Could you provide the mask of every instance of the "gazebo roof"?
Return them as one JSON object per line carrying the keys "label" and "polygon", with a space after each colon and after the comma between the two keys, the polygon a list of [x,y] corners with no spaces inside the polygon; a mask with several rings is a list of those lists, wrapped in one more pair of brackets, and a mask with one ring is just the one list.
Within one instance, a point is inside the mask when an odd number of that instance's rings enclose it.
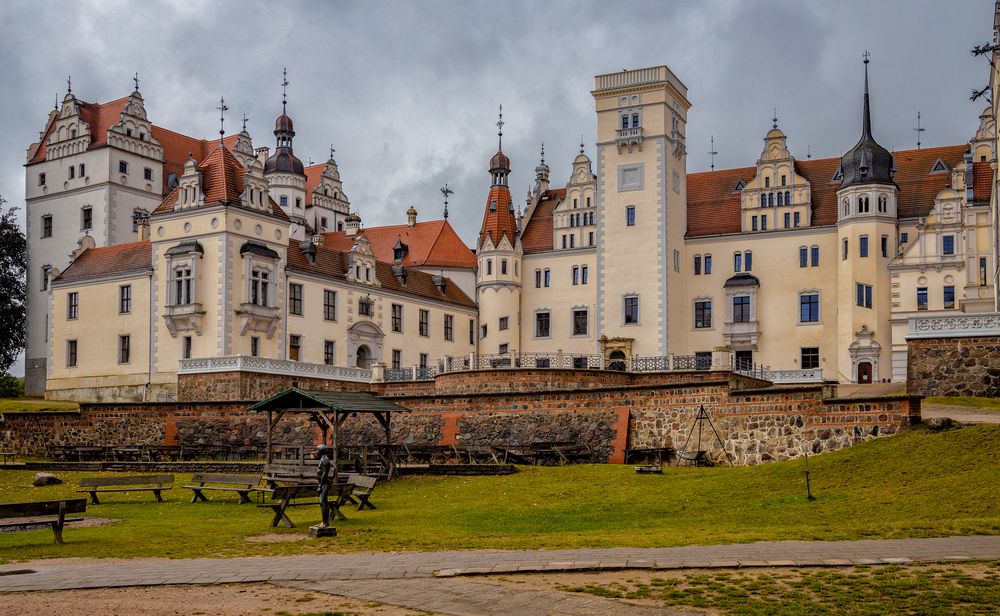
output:
{"label": "gazebo roof", "polygon": [[273,410],[287,412],[296,412],[299,408],[306,412],[312,409],[325,408],[341,412],[375,413],[390,412],[410,412],[410,409],[398,405],[366,392],[325,391],[303,390],[296,388],[290,388],[253,405],[248,409],[258,411]]}

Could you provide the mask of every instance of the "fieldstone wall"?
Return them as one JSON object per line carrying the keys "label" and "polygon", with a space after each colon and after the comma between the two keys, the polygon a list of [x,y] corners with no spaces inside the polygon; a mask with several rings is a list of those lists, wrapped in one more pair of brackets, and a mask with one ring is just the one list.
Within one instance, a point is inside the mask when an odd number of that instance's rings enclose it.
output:
{"label": "fieldstone wall", "polygon": [[907,388],[908,392],[927,396],[965,396],[1000,397],[1000,336],[983,337],[921,338],[908,340]]}

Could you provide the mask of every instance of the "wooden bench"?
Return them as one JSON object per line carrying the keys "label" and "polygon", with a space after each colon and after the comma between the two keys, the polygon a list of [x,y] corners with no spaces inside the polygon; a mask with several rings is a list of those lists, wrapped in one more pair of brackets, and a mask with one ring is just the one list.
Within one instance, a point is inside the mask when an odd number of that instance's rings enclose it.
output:
{"label": "wooden bench", "polygon": [[349,474],[347,478],[347,483],[351,485],[351,490],[347,492],[343,500],[357,505],[357,511],[361,511],[366,507],[373,510],[377,508],[369,500],[372,493],[377,483],[377,477],[358,474]]}
{"label": "wooden bench", "polygon": [[[295,527],[285,511],[292,506],[303,506],[310,505],[319,507],[319,501],[318,484],[308,485],[277,486],[270,493],[271,502],[257,505],[261,508],[270,508],[275,514],[269,526],[276,527],[280,522],[289,527]],[[328,502],[333,516],[340,521],[347,519],[340,510],[340,506],[352,487],[349,483],[331,484]]]}
{"label": "wooden bench", "polygon": [[172,474],[162,475],[127,476],[121,477],[103,477],[81,478],[80,483],[81,489],[76,491],[80,493],[89,493],[93,505],[101,504],[96,494],[108,492],[120,492],[149,491],[153,492],[158,502],[163,502],[161,491],[172,489],[169,484],[175,480]]}
{"label": "wooden bench", "polygon": [[247,475],[212,473],[193,473],[191,482],[199,485],[186,485],[182,488],[193,490],[193,494],[191,502],[194,503],[198,501],[209,502],[204,493],[206,491],[215,491],[234,492],[239,495],[239,504],[247,504],[252,502],[248,494],[257,490],[262,476],[256,475]]}
{"label": "wooden bench", "polygon": [[85,513],[87,505],[86,498],[76,498],[63,500],[13,503],[0,504],[0,520],[13,520],[0,523],[0,528],[16,528],[27,530],[33,527],[51,526],[54,536],[55,544],[63,545],[62,532],[64,524],[83,521],[83,517],[67,518],[66,514]]}

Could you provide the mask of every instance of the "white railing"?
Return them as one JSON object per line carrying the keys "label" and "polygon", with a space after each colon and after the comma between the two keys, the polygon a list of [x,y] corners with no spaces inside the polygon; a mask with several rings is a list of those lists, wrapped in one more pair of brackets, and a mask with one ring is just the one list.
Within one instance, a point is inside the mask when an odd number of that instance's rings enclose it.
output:
{"label": "white railing", "polygon": [[601,90],[612,88],[632,86],[649,83],[653,83],[666,80],[668,69],[664,66],[630,70],[601,75],[596,76],[596,89]]}
{"label": "white railing", "polygon": [[179,360],[179,374],[192,374],[237,371],[258,372],[262,373],[336,380],[363,382],[370,382],[372,378],[372,370],[363,368],[327,365],[269,358],[245,356],[221,356],[217,357],[183,359]]}
{"label": "white railing", "polygon": [[768,378],[772,383],[779,384],[814,383],[823,383],[822,368],[815,368],[813,369],[772,370],[768,372]]}
{"label": "white railing", "polygon": [[908,322],[909,329],[906,337],[909,339],[924,338],[971,337],[978,336],[1000,336],[1000,313],[983,313],[981,314],[966,314],[951,316],[917,316],[909,317]]}

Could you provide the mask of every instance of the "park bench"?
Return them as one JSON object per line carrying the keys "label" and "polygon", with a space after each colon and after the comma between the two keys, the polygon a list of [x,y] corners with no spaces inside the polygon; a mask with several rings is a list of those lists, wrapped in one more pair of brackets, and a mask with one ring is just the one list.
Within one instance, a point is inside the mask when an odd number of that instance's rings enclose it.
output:
{"label": "park bench", "polygon": [[194,503],[198,501],[209,502],[204,491],[215,491],[234,492],[239,495],[239,504],[246,504],[252,502],[248,494],[258,490],[257,486],[261,480],[261,475],[247,475],[212,473],[193,473],[191,482],[198,485],[186,485],[182,488],[193,490],[193,494],[191,502]]}
{"label": "park bench", "polygon": [[357,505],[357,511],[361,511],[366,507],[373,510],[376,508],[369,500],[377,482],[377,477],[358,474],[349,474],[347,477],[347,482],[351,487],[350,491],[346,492],[343,501],[352,503]]}
{"label": "park bench", "polygon": [[157,502],[163,502],[161,491],[172,489],[170,485],[174,480],[173,474],[163,475],[128,476],[122,477],[103,477],[81,478],[80,483],[81,489],[76,491],[82,493],[89,493],[91,498],[91,504],[95,505],[100,504],[97,494],[109,492],[151,491],[155,495]]}
{"label": "park bench", "polygon": [[2,463],[4,466],[15,463],[15,459],[16,453],[12,451],[0,451],[0,459],[2,459]]}
{"label": "park bench", "polygon": [[[276,527],[280,522],[289,527],[295,527],[287,515],[287,508],[294,506],[305,506],[310,505],[319,507],[319,501],[318,484],[314,483],[310,485],[304,484],[296,485],[278,486],[270,491],[270,502],[256,505],[260,508],[269,508],[275,514],[269,526]],[[340,521],[347,519],[340,510],[340,506],[353,486],[348,483],[337,483],[331,485],[328,501],[333,516]]]}
{"label": "park bench", "polygon": [[65,524],[82,521],[83,517],[67,518],[67,514],[85,513],[87,505],[86,498],[75,498],[62,500],[13,503],[0,504],[0,520],[9,520],[0,523],[0,528],[10,528],[28,530],[34,527],[51,526],[54,536],[55,544],[63,545],[62,532]]}

